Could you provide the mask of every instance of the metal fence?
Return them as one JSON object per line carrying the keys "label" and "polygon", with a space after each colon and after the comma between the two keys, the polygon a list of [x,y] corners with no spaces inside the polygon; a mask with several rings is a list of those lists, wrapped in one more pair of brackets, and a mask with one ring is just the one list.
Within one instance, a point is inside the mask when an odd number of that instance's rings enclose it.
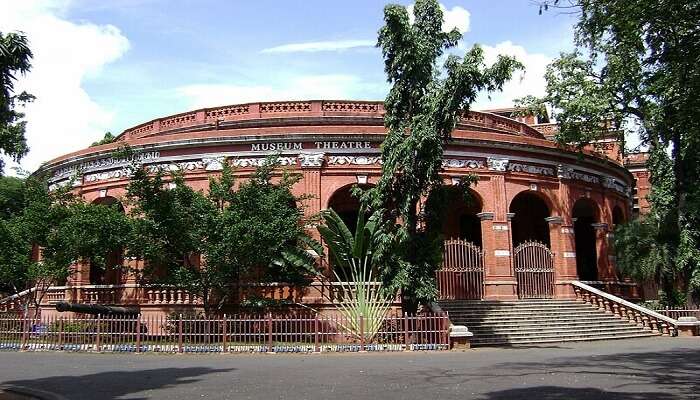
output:
{"label": "metal fence", "polygon": [[[350,321],[345,317],[320,315],[311,313],[299,315],[275,315],[270,313],[261,315],[233,315],[210,319],[185,314],[165,316],[161,315],[145,316],[47,317],[36,319],[12,315],[0,316],[0,350],[21,350],[32,351],[51,350],[97,352],[225,353],[246,352],[346,352],[369,351],[437,350],[449,349],[449,320],[447,314],[389,315],[385,318],[377,334],[370,338],[362,332],[354,334],[344,327],[350,326]],[[362,331],[365,324],[361,317],[357,324]]]}

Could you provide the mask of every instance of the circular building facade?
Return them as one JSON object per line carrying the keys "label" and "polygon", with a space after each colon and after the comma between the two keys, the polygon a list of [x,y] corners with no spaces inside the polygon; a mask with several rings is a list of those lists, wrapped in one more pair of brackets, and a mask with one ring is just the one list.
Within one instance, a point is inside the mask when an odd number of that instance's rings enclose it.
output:
{"label": "circular building facade", "polygon": [[[608,239],[614,226],[630,217],[632,176],[619,162],[614,144],[607,147],[611,156],[591,151],[580,153],[560,148],[546,136],[552,125],[533,125],[489,112],[469,112],[462,117],[446,147],[443,172],[445,185],[450,187],[466,174],[478,175],[478,183],[471,188],[476,201],[465,203],[461,196],[452,196],[443,230],[446,239],[444,267],[437,273],[441,297],[500,299],[536,297],[569,297],[573,295],[570,280],[617,283],[613,257],[609,255]],[[351,223],[356,215],[359,202],[348,193],[353,185],[373,185],[381,174],[380,146],[385,136],[382,102],[358,101],[297,101],[293,102],[251,103],[197,110],[153,120],[124,131],[114,143],[80,150],[49,161],[41,169],[50,175],[50,185],[72,184],[87,201],[107,203],[120,202],[128,183],[127,160],[112,158],[112,151],[128,143],[138,161],[149,167],[183,171],[188,184],[197,189],[207,190],[209,176],[220,172],[225,161],[235,167],[236,174],[246,176],[270,154],[279,154],[281,164],[302,174],[303,178],[295,188],[296,194],[311,194],[304,211],[312,214],[331,207]],[[73,280],[72,285],[96,283],[88,271],[80,271]],[[112,277],[110,283],[129,284],[128,277]]]}

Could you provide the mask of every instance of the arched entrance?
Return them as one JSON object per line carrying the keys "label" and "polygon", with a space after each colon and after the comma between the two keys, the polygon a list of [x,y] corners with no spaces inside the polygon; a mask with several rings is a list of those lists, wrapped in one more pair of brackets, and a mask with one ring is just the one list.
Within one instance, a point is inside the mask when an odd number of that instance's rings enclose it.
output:
{"label": "arched entrance", "polygon": [[580,198],[574,205],[572,215],[574,222],[574,228],[576,257],[577,273],[580,280],[585,281],[594,281],[598,280],[598,272],[597,263],[598,257],[596,247],[596,233],[593,225],[598,221],[598,209],[595,203],[591,199],[585,198]]}
{"label": "arched entrance", "polygon": [[624,213],[622,209],[619,205],[616,205],[613,209],[612,215],[613,219],[613,226],[615,227],[626,222],[626,219]]}
{"label": "arched entrance", "polygon": [[359,186],[361,189],[365,190],[371,187],[371,185],[358,185],[352,184],[340,188],[333,193],[328,202],[328,207],[326,208],[332,209],[339,215],[352,233],[355,232],[358,214],[360,209],[360,199],[352,194],[354,187]]}
{"label": "arched entrance", "polygon": [[[334,210],[340,217],[354,236],[357,225],[357,220],[360,209],[360,201],[358,197],[353,195],[353,188],[357,186],[364,190],[368,189],[372,185],[360,185],[352,184],[340,188],[333,193],[328,202],[328,209]],[[346,271],[341,269],[336,269],[332,262],[332,258],[329,257],[330,268],[335,269],[335,272],[342,281],[352,281],[350,271]],[[332,274],[334,278],[336,274]]]}
{"label": "arched entrance", "polygon": [[439,193],[434,193],[439,199],[433,198],[428,201],[442,201],[442,214],[438,219],[440,231],[445,239],[442,266],[436,273],[439,299],[483,299],[484,287],[484,270],[481,227],[481,222],[477,214],[482,211],[482,205],[478,195],[469,189],[466,193],[456,187],[442,187]]}
{"label": "arched entrance", "polygon": [[546,203],[539,195],[527,191],[522,192],[515,196],[510,205],[509,212],[513,214],[511,222],[513,247],[516,247],[526,241],[536,241],[544,244],[549,247],[550,245],[549,225],[546,218],[550,216],[550,210]]}
{"label": "arched entrance", "polygon": [[513,249],[513,264],[515,276],[518,283],[518,298],[550,298],[554,296],[554,270],[553,255],[550,249],[549,223],[547,219],[550,215],[550,210],[546,202],[537,193],[526,191],[515,196],[510,205],[509,210],[512,216],[511,224]]}

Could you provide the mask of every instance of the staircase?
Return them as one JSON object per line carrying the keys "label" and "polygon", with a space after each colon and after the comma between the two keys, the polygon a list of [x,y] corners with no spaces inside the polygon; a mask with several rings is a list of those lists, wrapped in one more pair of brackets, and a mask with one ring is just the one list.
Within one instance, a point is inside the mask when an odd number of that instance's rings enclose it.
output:
{"label": "staircase", "polygon": [[578,300],[532,299],[534,300],[500,301],[460,300],[439,302],[442,309],[449,312],[451,322],[456,325],[465,325],[474,335],[471,342],[472,346],[511,346],[559,342],[604,340],[647,337],[660,335],[660,333],[625,320]]}

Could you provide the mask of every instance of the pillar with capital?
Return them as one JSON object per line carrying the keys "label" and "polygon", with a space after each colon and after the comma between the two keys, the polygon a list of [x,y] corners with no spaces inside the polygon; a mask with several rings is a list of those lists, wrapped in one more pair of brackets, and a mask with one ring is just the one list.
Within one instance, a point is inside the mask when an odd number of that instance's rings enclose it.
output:
{"label": "pillar with capital", "polygon": [[477,215],[481,218],[482,240],[484,253],[485,275],[485,289],[484,298],[489,299],[500,299],[504,300],[517,298],[517,282],[513,272],[512,263],[511,214],[506,213],[505,179],[503,174],[491,176],[494,212],[483,212]]}
{"label": "pillar with capital", "polygon": [[609,263],[608,253],[609,249],[608,242],[608,224],[604,223],[596,223],[591,224],[595,231],[597,261],[598,279],[604,281],[616,281],[616,275],[613,266]]}
{"label": "pillar with capital", "polygon": [[550,241],[552,251],[554,255],[555,279],[555,297],[560,298],[570,298],[575,297],[570,281],[577,279],[576,260],[574,234],[574,230],[571,223],[564,223],[569,219],[559,216],[547,217],[546,219],[549,225]]}

